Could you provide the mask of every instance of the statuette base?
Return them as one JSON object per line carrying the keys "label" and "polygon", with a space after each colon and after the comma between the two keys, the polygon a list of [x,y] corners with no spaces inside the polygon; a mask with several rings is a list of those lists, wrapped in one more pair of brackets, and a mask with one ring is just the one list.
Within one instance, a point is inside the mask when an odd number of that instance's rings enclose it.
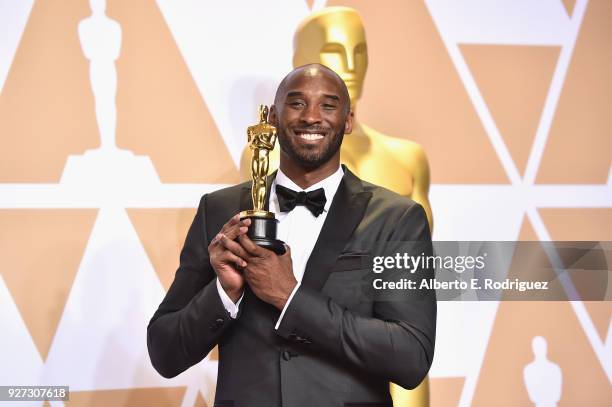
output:
{"label": "statuette base", "polygon": [[248,210],[240,213],[240,218],[243,219],[248,218],[252,220],[248,230],[247,235],[252,241],[258,245],[274,252],[279,255],[285,254],[286,249],[284,243],[276,238],[276,232],[278,220],[274,219],[274,214],[266,211]]}

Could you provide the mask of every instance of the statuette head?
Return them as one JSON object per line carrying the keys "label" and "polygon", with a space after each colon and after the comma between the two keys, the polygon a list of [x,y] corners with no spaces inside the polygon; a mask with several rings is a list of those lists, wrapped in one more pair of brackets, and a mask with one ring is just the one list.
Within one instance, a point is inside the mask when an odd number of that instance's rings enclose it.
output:
{"label": "statuette head", "polygon": [[293,65],[296,67],[312,63],[319,63],[332,69],[340,76],[347,86],[353,106],[361,96],[368,63],[367,49],[365,31],[360,15],[354,9],[346,7],[328,7],[309,16],[302,22],[296,31],[294,38],[294,50]]}

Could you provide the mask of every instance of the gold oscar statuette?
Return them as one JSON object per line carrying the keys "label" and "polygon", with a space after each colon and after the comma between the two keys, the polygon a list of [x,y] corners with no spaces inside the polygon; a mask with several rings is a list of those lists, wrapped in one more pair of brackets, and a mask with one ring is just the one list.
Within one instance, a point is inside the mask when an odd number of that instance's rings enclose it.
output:
{"label": "gold oscar statuette", "polygon": [[259,108],[259,123],[247,128],[248,145],[252,153],[251,165],[252,187],[251,193],[253,209],[240,212],[240,219],[250,218],[252,222],[246,235],[257,244],[280,255],[285,253],[285,244],[276,238],[277,223],[274,214],[264,209],[267,191],[267,176],[269,168],[269,153],[273,150],[276,139],[276,128],[268,122],[268,107],[262,104]]}

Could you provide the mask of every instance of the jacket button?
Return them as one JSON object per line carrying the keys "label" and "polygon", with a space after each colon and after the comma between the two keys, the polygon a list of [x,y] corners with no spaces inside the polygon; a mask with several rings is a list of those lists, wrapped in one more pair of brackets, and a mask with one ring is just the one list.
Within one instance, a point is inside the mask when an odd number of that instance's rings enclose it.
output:
{"label": "jacket button", "polygon": [[224,321],[223,319],[219,318],[218,317],[210,326],[210,328],[213,332],[217,330],[223,325]]}
{"label": "jacket button", "polygon": [[286,350],[282,352],[282,357],[285,361],[289,361],[291,359],[291,355],[289,351]]}

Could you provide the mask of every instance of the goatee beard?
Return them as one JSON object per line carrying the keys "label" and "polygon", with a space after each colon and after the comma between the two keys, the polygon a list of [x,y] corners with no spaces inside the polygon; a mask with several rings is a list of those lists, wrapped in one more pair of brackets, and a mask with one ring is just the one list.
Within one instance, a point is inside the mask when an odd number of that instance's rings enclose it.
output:
{"label": "goatee beard", "polygon": [[298,151],[288,139],[284,136],[278,138],[281,150],[284,152],[301,167],[307,169],[314,169],[319,167],[329,161],[336,153],[339,149],[342,143],[344,135],[344,131],[339,131],[333,138],[324,150],[319,153],[311,151]]}

